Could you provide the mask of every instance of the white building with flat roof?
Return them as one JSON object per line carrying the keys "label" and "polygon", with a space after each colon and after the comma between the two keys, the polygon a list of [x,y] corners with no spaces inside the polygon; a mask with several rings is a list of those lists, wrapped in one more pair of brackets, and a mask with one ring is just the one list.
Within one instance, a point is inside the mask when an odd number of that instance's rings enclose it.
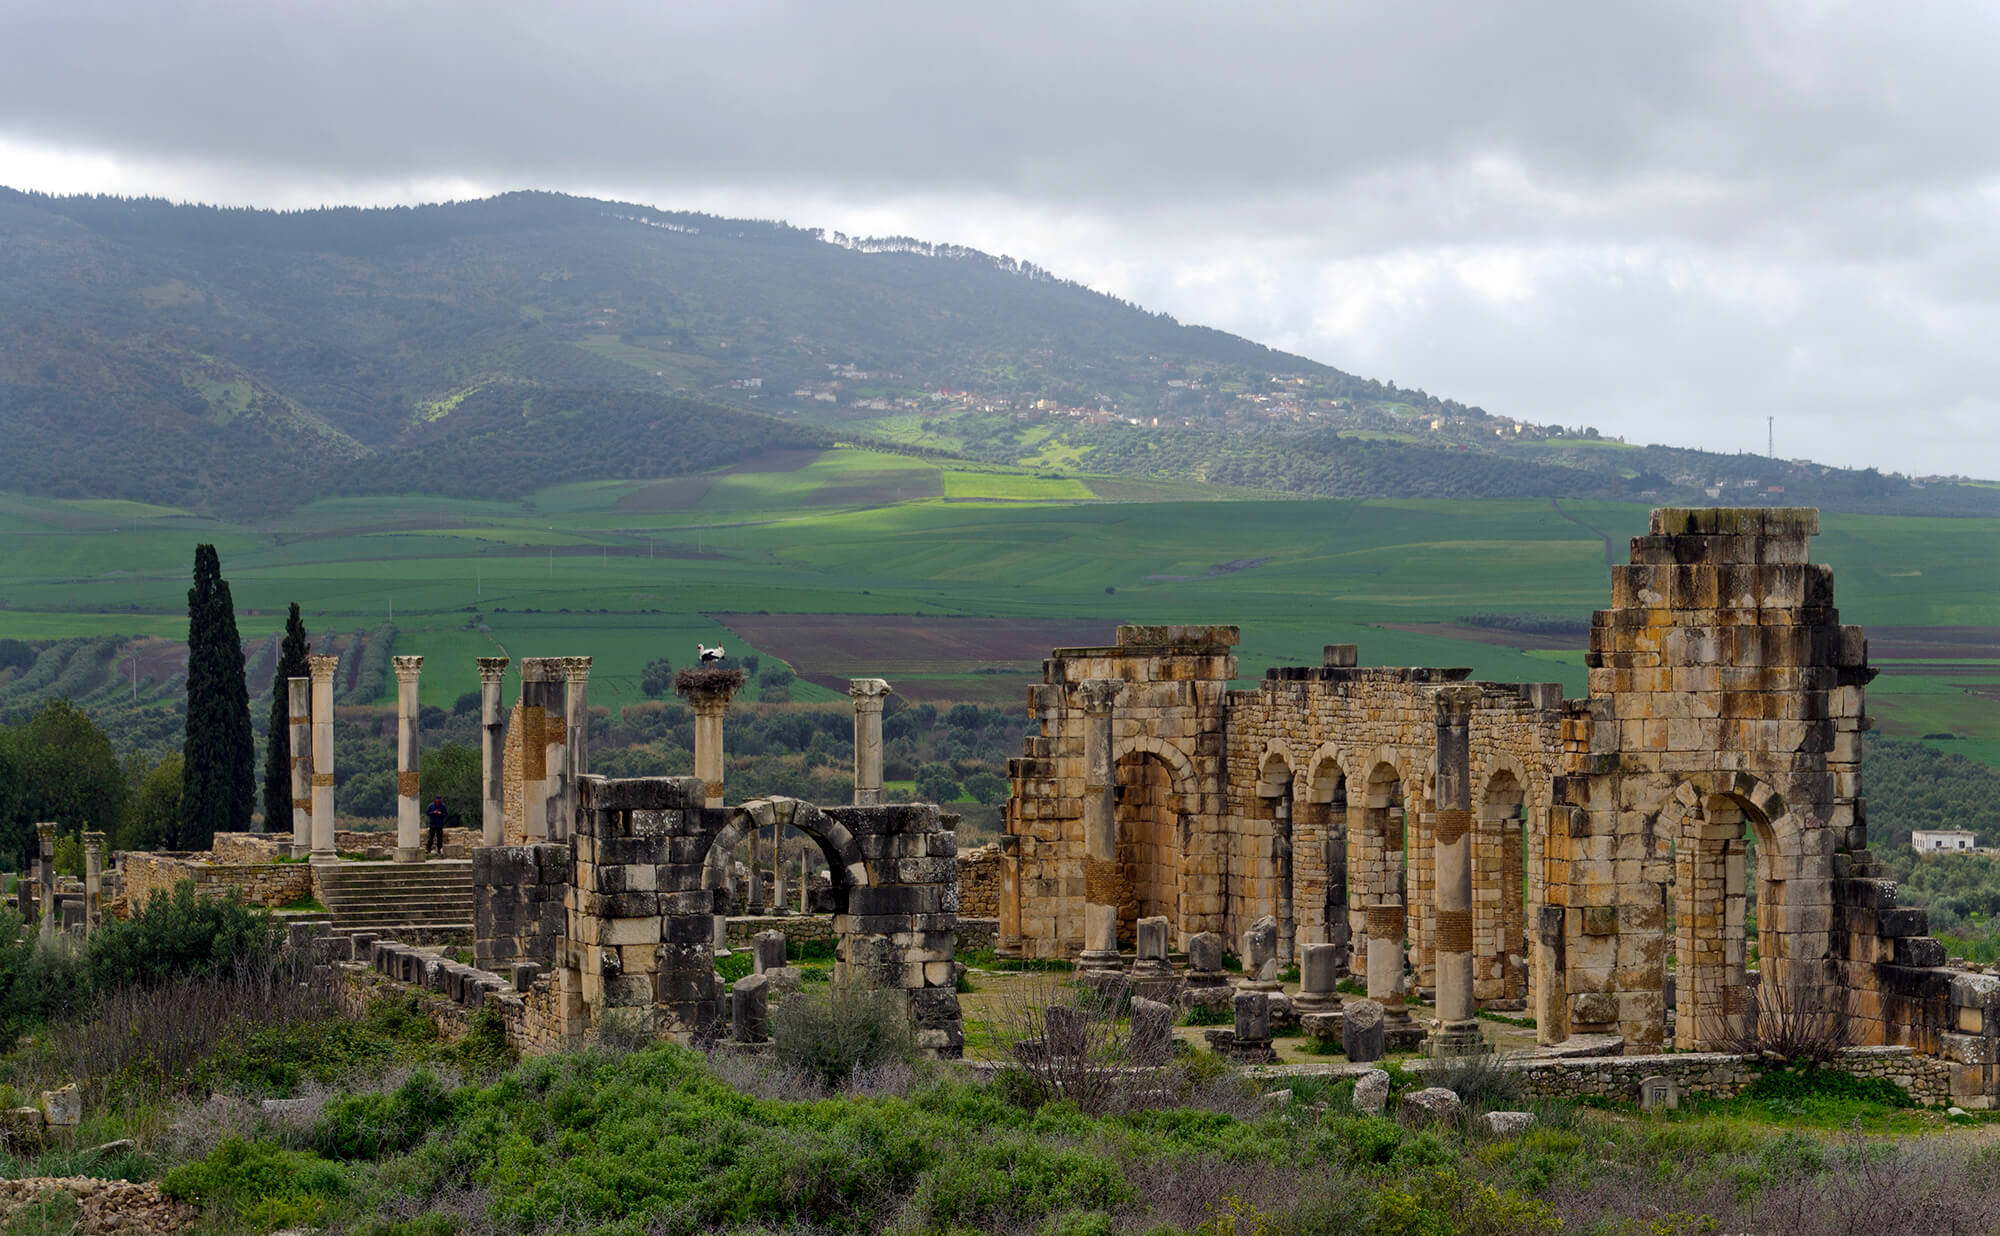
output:
{"label": "white building with flat roof", "polygon": [[1912,847],[1919,854],[1961,851],[1968,851],[1977,848],[1977,837],[1971,830],[1952,829],[1948,830],[1914,830],[1912,836]]}

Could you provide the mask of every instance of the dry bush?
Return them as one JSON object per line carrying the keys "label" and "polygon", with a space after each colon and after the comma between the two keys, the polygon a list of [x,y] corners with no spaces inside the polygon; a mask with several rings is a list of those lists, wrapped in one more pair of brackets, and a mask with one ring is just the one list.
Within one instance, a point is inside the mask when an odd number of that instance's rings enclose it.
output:
{"label": "dry bush", "polygon": [[905,1097],[934,1082],[936,1070],[922,1061],[894,1057],[871,1065],[857,1065],[832,1083],[815,1071],[769,1054],[722,1050],[709,1055],[709,1067],[725,1084],[742,1094],[755,1098],[788,1101],[813,1101],[834,1097]]}
{"label": "dry bush", "polygon": [[1833,984],[1800,984],[1776,982],[1758,988],[1759,1003],[1755,1029],[1721,1034],[1711,1038],[1719,1050],[1748,1055],[1766,1054],[1785,1061],[1816,1067],[1835,1066],[1853,1041],[1851,1022],[1854,1011],[1849,993]]}

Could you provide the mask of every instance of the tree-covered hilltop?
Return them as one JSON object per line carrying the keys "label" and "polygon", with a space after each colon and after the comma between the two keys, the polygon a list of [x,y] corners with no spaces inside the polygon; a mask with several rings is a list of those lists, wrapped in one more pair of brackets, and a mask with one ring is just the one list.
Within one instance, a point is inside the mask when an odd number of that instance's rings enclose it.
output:
{"label": "tree-covered hilltop", "polygon": [[282,509],[323,494],[454,487],[460,473],[482,472],[497,489],[549,474],[638,477],[680,474],[834,436],[1088,472],[1195,479],[1298,494],[1620,497],[1816,504],[1844,509],[1945,514],[2000,513],[2000,489],[1930,484],[1786,461],[1617,443],[1590,428],[1517,421],[1159,315],[1009,257],[904,238],[862,239],[787,226],[534,192],[423,207],[272,212],[103,197],[57,198],[0,189],[0,488],[57,496],[118,497],[238,514]]}

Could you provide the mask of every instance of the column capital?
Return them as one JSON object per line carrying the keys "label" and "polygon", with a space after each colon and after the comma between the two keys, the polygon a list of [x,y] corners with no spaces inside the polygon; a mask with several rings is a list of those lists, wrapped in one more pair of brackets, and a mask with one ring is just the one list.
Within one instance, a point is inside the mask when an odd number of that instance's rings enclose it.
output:
{"label": "column capital", "polygon": [[892,692],[892,688],[886,680],[879,678],[855,678],[849,680],[847,691],[859,710],[879,710],[883,708],[886,696]]}
{"label": "column capital", "polygon": [[1453,685],[1434,689],[1433,696],[1438,724],[1462,724],[1469,720],[1472,711],[1482,696],[1482,689],[1473,685]]}
{"label": "column capital", "polygon": [[742,670],[691,667],[677,671],[674,684],[676,692],[686,698],[698,714],[713,715],[726,711],[734,697],[747,680]]}
{"label": "column capital", "polygon": [[1121,679],[1091,679],[1080,683],[1079,692],[1086,714],[1105,715],[1111,711],[1116,697],[1126,684]]}
{"label": "column capital", "polygon": [[325,682],[330,683],[338,666],[340,658],[336,655],[324,654],[314,654],[309,656],[310,675],[315,683]]}
{"label": "column capital", "polygon": [[501,680],[510,662],[510,657],[500,656],[498,657],[477,657],[476,661],[482,682],[496,682]]}
{"label": "column capital", "polygon": [[35,826],[38,836],[42,842],[45,850],[52,845],[58,833],[59,824],[54,822],[38,822]]}
{"label": "column capital", "polygon": [[542,682],[554,680],[560,673],[560,658],[542,657],[523,657],[520,663],[520,673],[523,682]]}
{"label": "column capital", "polygon": [[423,663],[423,655],[397,655],[392,657],[393,668],[399,682],[413,682],[417,680]]}
{"label": "column capital", "polygon": [[573,683],[587,681],[593,661],[591,656],[567,656],[560,659],[563,673],[568,681]]}
{"label": "column capital", "polygon": [[101,831],[84,831],[82,835],[83,842],[87,849],[93,848],[101,850],[106,841],[106,834]]}

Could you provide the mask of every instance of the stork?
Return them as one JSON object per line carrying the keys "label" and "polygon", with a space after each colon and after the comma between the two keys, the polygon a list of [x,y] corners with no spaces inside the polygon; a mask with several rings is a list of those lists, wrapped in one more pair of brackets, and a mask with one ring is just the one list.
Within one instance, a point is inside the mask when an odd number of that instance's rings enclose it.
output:
{"label": "stork", "polygon": [[705,665],[719,663],[726,655],[724,648],[719,645],[712,647],[706,646],[698,641],[697,645],[700,662]]}

